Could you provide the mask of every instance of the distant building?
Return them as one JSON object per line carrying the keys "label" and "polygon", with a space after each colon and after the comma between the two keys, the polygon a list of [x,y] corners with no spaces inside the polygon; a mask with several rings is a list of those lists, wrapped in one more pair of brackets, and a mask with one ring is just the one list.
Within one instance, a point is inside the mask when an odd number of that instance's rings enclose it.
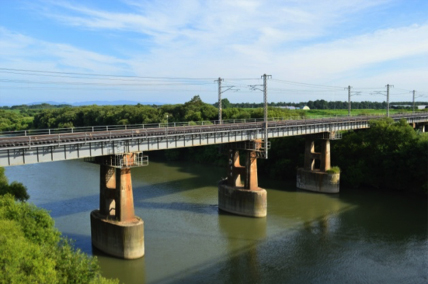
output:
{"label": "distant building", "polygon": [[305,106],[301,109],[305,110],[309,110],[311,109],[307,106]]}

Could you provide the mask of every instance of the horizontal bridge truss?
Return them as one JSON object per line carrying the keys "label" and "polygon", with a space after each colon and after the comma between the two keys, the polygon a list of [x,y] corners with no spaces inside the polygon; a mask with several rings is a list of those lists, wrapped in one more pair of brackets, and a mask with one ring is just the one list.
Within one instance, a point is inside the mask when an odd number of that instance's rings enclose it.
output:
{"label": "horizontal bridge truss", "polygon": [[[116,155],[128,153],[181,148],[251,141],[251,140],[264,139],[264,122],[251,122],[245,123],[155,128],[123,130],[43,135],[0,137],[0,166],[9,166],[74,159],[89,158],[108,155]],[[271,121],[268,124],[268,138],[274,138],[296,136],[312,134],[335,133],[343,131],[368,128],[370,120],[380,117],[360,116],[362,117],[352,117],[321,119]],[[409,124],[428,123],[428,113],[417,113],[419,114],[397,115],[392,116],[393,120],[406,119]]]}

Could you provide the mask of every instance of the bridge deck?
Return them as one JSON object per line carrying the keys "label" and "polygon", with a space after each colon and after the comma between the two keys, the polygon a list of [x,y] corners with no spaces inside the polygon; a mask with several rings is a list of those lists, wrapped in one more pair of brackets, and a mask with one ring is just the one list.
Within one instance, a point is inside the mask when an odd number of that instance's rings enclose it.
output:
{"label": "bridge deck", "polygon": [[[103,131],[89,131],[73,133],[41,134],[30,135],[32,131],[20,132],[18,136],[9,133],[0,137],[0,166],[7,166],[92,157],[115,154],[199,146],[229,143],[259,139],[264,139],[264,122],[245,122],[247,123],[220,124],[172,127],[144,128]],[[277,120],[268,122],[268,137],[272,138],[303,135],[348,130],[369,128],[369,121],[379,117],[365,116],[348,117],[321,119],[291,120]],[[397,115],[391,116],[394,120],[406,119],[408,123],[423,123],[428,122],[428,113],[416,113],[418,114]]]}

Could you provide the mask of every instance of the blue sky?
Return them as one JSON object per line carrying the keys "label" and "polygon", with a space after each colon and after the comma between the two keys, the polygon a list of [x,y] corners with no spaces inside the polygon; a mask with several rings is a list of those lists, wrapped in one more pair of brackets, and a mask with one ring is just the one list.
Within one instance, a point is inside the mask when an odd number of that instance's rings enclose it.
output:
{"label": "blue sky", "polygon": [[428,101],[428,0],[348,0],[344,1],[324,0],[236,0],[232,1],[186,0],[181,1],[93,0],[78,1],[56,0],[0,0],[0,106],[47,101],[65,102],[130,100],[139,102],[182,103],[199,94],[204,102],[213,103],[218,99],[217,77],[224,78],[223,84],[239,91],[226,91],[221,96],[233,102],[263,102],[262,92],[249,90],[248,85],[261,85],[261,74],[273,75],[268,82],[268,101],[296,102],[320,99],[347,101],[347,85],[353,86],[352,101],[386,101],[386,84],[392,84],[390,101],[412,101],[412,90],[416,90],[416,100]]}

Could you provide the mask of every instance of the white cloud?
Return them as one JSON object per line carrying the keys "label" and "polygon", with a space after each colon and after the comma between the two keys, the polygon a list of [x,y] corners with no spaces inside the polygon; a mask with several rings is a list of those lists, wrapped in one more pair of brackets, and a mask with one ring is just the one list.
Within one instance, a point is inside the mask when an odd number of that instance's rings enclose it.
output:
{"label": "white cloud", "polygon": [[126,64],[126,61],[118,59],[112,56],[104,55],[98,53],[80,49],[67,44],[55,43],[38,40],[18,33],[14,33],[4,28],[0,27],[0,51],[3,59],[2,66],[11,68],[16,67],[16,62],[22,62],[20,67],[25,69],[24,64],[32,65],[34,66],[38,64],[46,66],[46,64],[54,66],[64,66],[69,70],[71,69],[83,71],[108,72],[114,73],[118,71],[117,65]]}
{"label": "white cloud", "polygon": [[194,77],[257,77],[266,72],[279,79],[312,83],[318,83],[363,85],[379,82],[375,86],[407,82],[398,74],[413,75],[407,81],[417,88],[428,89],[425,80],[420,80],[419,72],[428,72],[427,68],[419,66],[399,66],[410,57],[426,61],[428,54],[428,22],[380,29],[369,26],[362,29],[347,29],[347,33],[341,33],[341,26],[363,24],[357,18],[368,13],[384,12],[395,2],[386,0],[320,1],[198,1],[194,0],[176,1],[128,1],[125,8],[119,12],[103,8],[95,8],[69,1],[44,1],[43,15],[61,23],[57,28],[65,27],[79,31],[84,37],[88,31],[102,35],[108,32],[123,37],[122,32],[127,32],[126,42],[115,42],[117,53],[105,53],[79,45],[79,41],[67,42],[41,40],[0,27],[0,52],[6,59],[4,65],[29,69],[60,70],[64,69],[107,74],[134,74],[143,76]]}

